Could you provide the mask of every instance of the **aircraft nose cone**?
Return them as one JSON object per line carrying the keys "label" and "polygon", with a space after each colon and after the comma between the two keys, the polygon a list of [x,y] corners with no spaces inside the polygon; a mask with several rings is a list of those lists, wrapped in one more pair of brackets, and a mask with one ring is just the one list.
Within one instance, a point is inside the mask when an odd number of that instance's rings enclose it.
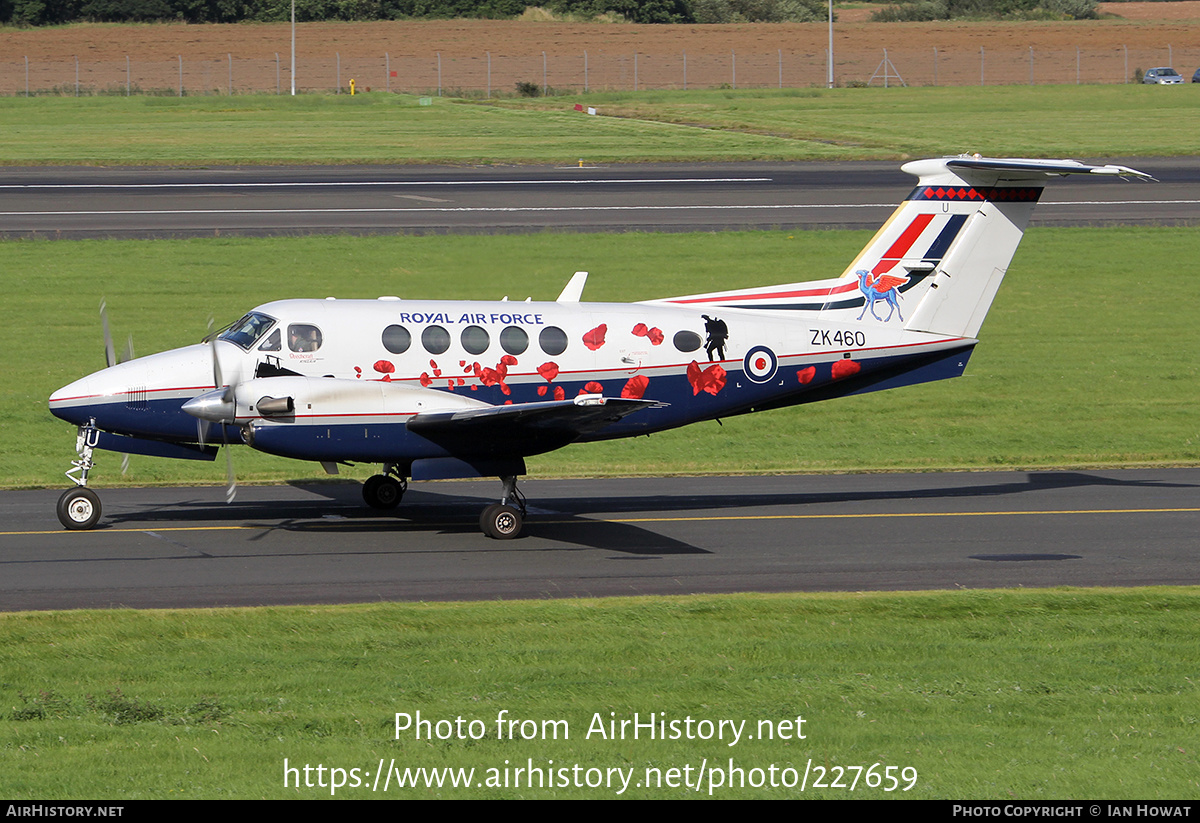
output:
{"label": "aircraft nose cone", "polygon": [[201,394],[183,403],[182,409],[190,415],[210,422],[223,423],[233,423],[235,419],[235,409],[233,399],[226,390],[220,389]]}

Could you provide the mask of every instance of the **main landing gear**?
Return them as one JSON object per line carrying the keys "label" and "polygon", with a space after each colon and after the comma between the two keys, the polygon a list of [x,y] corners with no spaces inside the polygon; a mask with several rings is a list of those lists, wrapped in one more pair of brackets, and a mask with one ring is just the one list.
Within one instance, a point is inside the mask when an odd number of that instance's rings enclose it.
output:
{"label": "main landing gear", "polygon": [[[525,498],[517,488],[517,476],[505,476],[500,478],[504,486],[503,496],[500,502],[486,507],[481,514],[479,522],[481,530],[492,539],[511,539],[520,535],[527,510]],[[394,464],[386,464],[383,473],[372,476],[363,484],[362,493],[365,502],[373,508],[383,510],[396,508],[407,488],[407,482]]]}
{"label": "main landing gear", "polygon": [[76,484],[76,488],[69,489],[61,495],[56,508],[58,518],[64,527],[71,530],[85,530],[94,528],[100,520],[102,513],[102,506],[98,495],[86,487],[89,472],[93,467],[93,451],[99,439],[99,433],[94,425],[94,421],[89,421],[88,425],[79,427],[76,444],[76,448],[79,459],[72,462],[72,468],[66,472],[66,476]]}
{"label": "main landing gear", "polygon": [[517,479],[514,475],[500,478],[504,486],[504,492],[500,503],[491,505],[485,508],[480,517],[480,527],[485,534],[494,539],[512,539],[520,534],[526,514],[526,500],[516,487]]}
{"label": "main landing gear", "polygon": [[372,476],[363,484],[362,493],[364,500],[370,507],[381,510],[386,510],[394,508],[399,504],[407,488],[407,480],[399,474],[394,464],[386,464],[383,473]]}

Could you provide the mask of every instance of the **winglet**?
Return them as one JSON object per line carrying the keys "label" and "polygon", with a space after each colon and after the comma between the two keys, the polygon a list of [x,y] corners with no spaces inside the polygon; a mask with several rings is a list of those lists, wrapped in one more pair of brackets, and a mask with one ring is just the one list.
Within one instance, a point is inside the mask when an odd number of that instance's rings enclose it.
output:
{"label": "winglet", "polygon": [[589,273],[585,271],[579,271],[574,274],[557,299],[557,303],[579,303]]}

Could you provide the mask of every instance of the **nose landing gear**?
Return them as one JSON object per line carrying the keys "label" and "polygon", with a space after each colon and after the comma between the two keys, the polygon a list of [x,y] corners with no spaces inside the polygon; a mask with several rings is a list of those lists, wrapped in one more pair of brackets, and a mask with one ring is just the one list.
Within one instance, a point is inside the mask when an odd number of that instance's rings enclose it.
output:
{"label": "nose landing gear", "polygon": [[72,468],[65,473],[77,486],[62,494],[57,504],[56,513],[61,524],[68,530],[85,530],[94,528],[100,520],[102,513],[102,506],[98,495],[86,487],[89,472],[94,467],[93,456],[94,449],[99,440],[99,432],[91,419],[88,424],[79,428],[76,443],[76,448],[79,459],[72,462]]}

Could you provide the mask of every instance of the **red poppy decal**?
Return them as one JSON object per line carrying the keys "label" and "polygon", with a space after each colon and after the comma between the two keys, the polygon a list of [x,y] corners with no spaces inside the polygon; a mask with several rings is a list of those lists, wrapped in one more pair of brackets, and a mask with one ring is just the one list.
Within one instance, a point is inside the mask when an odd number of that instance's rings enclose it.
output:
{"label": "red poppy decal", "polygon": [[562,386],[555,386],[554,389],[554,399],[560,401],[565,399],[565,392]]}
{"label": "red poppy decal", "polygon": [[419,381],[423,387],[427,387],[431,385],[432,381],[428,373],[424,372],[420,376]]}
{"label": "red poppy decal", "polygon": [[395,372],[395,368],[394,364],[386,360],[378,360],[372,365],[375,371],[382,374],[390,374]]}
{"label": "red poppy decal", "polygon": [[582,339],[585,346],[590,350],[595,351],[602,347],[605,343],[605,339],[607,328],[607,324],[601,324],[585,334]]}
{"label": "red poppy decal", "polygon": [[664,335],[662,331],[656,327],[649,328],[643,323],[637,323],[632,330],[632,335],[640,337],[647,337],[654,346],[660,345],[664,340]]}
{"label": "red poppy decal", "polygon": [[537,391],[538,396],[545,396],[547,392],[548,386],[538,386]]}
{"label": "red poppy decal", "polygon": [[362,370],[361,367],[355,366],[354,369],[356,378],[361,378],[362,374]]}
{"label": "red poppy decal", "polygon": [[815,378],[816,370],[815,366],[810,366],[797,372],[797,376],[799,383],[806,385],[810,383]]}
{"label": "red poppy decal", "polygon": [[718,364],[714,364],[702,370],[696,361],[692,361],[687,370],[687,377],[693,388],[693,392],[696,396],[700,391],[704,391],[715,396],[726,386],[726,371]]}
{"label": "red poppy decal", "polygon": [[557,364],[552,361],[543,364],[537,367],[537,372],[548,382],[552,381],[559,375],[559,368]]}
{"label": "red poppy decal", "polygon": [[429,363],[431,369],[437,369],[438,367],[435,361],[436,360],[431,359],[430,358]]}
{"label": "red poppy decal", "polygon": [[845,378],[857,374],[861,369],[861,365],[857,362],[847,359],[843,359],[833,363],[832,368],[832,376],[834,380]]}
{"label": "red poppy decal", "polygon": [[585,393],[599,394],[603,392],[603,386],[599,382],[591,381],[585,385],[584,390]]}
{"label": "red poppy decal", "polygon": [[628,399],[642,399],[648,386],[649,380],[645,375],[636,375],[628,380],[621,392],[621,397]]}
{"label": "red poppy decal", "polygon": [[506,366],[514,366],[518,364],[518,361],[516,357],[509,354],[506,354],[502,357],[500,362]]}

